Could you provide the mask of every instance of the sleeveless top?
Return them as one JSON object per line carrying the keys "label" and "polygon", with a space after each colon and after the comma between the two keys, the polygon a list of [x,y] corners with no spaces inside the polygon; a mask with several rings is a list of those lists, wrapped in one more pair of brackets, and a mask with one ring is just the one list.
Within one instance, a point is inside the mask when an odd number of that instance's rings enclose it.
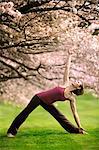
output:
{"label": "sleeveless top", "polygon": [[51,104],[57,101],[65,101],[66,99],[65,95],[64,97],[64,92],[65,88],[60,87],[56,87],[52,89],[51,89],[47,91],[46,91],[36,94],[43,102],[47,104]]}

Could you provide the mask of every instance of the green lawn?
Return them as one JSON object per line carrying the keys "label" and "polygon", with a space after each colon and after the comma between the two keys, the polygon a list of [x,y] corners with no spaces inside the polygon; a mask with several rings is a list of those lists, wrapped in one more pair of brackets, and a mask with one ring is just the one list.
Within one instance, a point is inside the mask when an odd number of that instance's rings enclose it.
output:
{"label": "green lawn", "polygon": [[[99,100],[92,96],[88,94],[83,95],[85,96],[78,97],[77,102],[78,112],[81,120],[82,126],[86,129],[89,134],[87,135],[82,135],[70,134],[65,131],[57,122],[54,118],[51,117],[49,113],[44,110],[43,108],[39,107],[32,113],[26,121],[21,127],[16,137],[14,138],[7,138],[6,135],[7,128],[8,128],[11,122],[14,118],[22,109],[21,107],[17,107],[12,105],[0,103],[0,150],[56,150],[99,150]],[[57,106],[68,118],[70,120],[74,123],[74,121],[70,110],[69,103],[67,102],[63,103],[57,102]]]}

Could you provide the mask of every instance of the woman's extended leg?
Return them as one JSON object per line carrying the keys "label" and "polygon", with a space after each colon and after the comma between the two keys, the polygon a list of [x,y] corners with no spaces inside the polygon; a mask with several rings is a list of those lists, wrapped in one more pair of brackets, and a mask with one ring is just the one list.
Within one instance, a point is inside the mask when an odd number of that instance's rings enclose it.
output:
{"label": "woman's extended leg", "polygon": [[24,110],[15,118],[7,132],[7,134],[11,133],[12,135],[16,135],[17,133],[18,128],[21,126],[21,125],[26,119],[29,115],[40,103],[40,99],[36,96],[34,96],[31,100],[30,102]]}
{"label": "woman's extended leg", "polygon": [[82,131],[78,128],[76,127],[70,122],[69,121],[60,111],[56,109],[54,105],[48,105],[42,102],[41,101],[41,106],[51,114],[59,123],[65,130],[71,133],[82,133]]}

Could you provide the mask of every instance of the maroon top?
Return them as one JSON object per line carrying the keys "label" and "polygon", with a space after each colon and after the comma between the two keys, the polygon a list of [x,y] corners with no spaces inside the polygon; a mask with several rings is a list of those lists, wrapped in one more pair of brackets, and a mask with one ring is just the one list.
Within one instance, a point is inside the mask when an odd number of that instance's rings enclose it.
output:
{"label": "maroon top", "polygon": [[51,104],[57,101],[65,101],[66,99],[64,95],[64,92],[65,88],[60,87],[56,87],[47,91],[36,94],[43,102],[47,104]]}

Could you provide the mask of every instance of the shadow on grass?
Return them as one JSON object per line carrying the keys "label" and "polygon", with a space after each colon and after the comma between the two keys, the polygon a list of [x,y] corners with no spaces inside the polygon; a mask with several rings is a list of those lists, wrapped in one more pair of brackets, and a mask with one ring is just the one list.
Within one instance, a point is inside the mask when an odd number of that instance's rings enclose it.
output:
{"label": "shadow on grass", "polygon": [[20,130],[15,138],[7,138],[3,129],[1,133],[0,134],[0,150],[19,150],[19,149],[23,150],[23,149],[27,150],[32,149],[39,150],[43,150],[47,149],[50,150],[54,149],[61,150],[67,150],[65,149],[73,150],[77,149],[78,150],[94,150],[92,149],[99,150],[96,148],[99,148],[98,145],[99,132],[99,128],[97,128],[92,131],[87,135],[71,134],[68,133],[63,130],[63,132],[61,129],[57,129],[51,128],[52,129],[44,128],[39,128],[34,127],[36,128],[24,128],[20,129]]}
{"label": "shadow on grass", "polygon": [[[67,134],[69,134],[65,131],[62,132],[61,130],[49,129],[44,128],[46,129],[42,128],[32,128],[34,129],[28,128],[24,128],[22,129],[20,130],[22,131],[19,130],[15,138],[12,139],[18,138],[22,138],[25,137],[23,138],[27,137],[25,138],[36,137],[34,138],[39,137],[43,138],[42,137],[58,136],[63,136]],[[4,128],[3,130],[0,134],[0,139],[8,138],[7,139],[11,139],[13,138],[9,138],[7,137],[6,133],[6,129],[4,132]]]}
{"label": "shadow on grass", "polygon": [[68,134],[68,133],[64,131],[64,132],[58,130],[52,129],[48,129],[44,128],[46,129],[42,128],[32,129],[28,128],[30,129],[24,128],[23,132],[22,130],[20,134],[19,132],[19,136],[42,136],[40,137],[47,136],[53,136],[54,134],[54,136],[58,135],[59,136],[63,135]]}

